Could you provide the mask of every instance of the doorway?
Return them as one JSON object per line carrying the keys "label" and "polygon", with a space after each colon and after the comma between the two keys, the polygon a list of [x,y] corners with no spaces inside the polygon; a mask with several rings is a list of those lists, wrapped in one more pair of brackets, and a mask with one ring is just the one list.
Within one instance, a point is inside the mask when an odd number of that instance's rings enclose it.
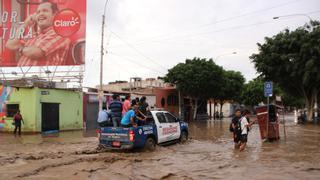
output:
{"label": "doorway", "polygon": [[55,131],[55,130],[59,131],[59,103],[42,103],[42,132],[49,131]]}

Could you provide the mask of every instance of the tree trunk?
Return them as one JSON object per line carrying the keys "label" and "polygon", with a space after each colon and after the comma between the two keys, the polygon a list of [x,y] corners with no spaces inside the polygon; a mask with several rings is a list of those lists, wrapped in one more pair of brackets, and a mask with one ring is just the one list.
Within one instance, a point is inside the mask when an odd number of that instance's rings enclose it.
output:
{"label": "tree trunk", "polygon": [[216,107],[217,103],[214,101],[214,106],[213,115],[215,121],[215,117]]}
{"label": "tree trunk", "polygon": [[223,117],[220,117],[222,114],[222,110],[224,103],[220,103],[220,115],[219,117],[222,118]]}
{"label": "tree trunk", "polygon": [[210,99],[209,104],[209,115],[210,113],[209,117],[212,118],[212,106],[211,108],[212,104]]}
{"label": "tree trunk", "polygon": [[198,103],[198,99],[196,97],[195,100],[195,106],[194,110],[193,119],[196,120],[197,114]]}
{"label": "tree trunk", "polygon": [[313,118],[314,108],[315,99],[317,95],[317,91],[315,90],[313,91],[312,92],[311,96],[310,96],[307,98],[306,99],[307,116],[307,120],[308,122],[312,122]]}
{"label": "tree trunk", "polygon": [[307,120],[308,122],[312,122],[313,110],[313,108],[311,104],[307,105]]}

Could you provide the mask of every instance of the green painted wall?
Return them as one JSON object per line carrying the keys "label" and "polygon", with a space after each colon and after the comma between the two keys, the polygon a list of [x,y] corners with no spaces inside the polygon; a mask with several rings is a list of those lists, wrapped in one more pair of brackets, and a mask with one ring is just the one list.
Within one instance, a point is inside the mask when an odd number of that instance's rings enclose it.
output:
{"label": "green painted wall", "polygon": [[[21,113],[24,119],[25,123],[22,127],[22,131],[27,132],[41,132],[41,116],[42,108],[41,103],[59,103],[59,126],[60,130],[68,130],[83,129],[83,100],[81,92],[77,92],[65,90],[53,89],[44,89],[35,87],[37,88],[19,88],[19,90],[16,88],[11,94],[7,104],[19,104],[20,106]],[[14,127],[12,124],[12,118],[7,118],[5,128],[7,130],[12,131]]]}
{"label": "green painted wall", "polygon": [[[23,116],[24,122],[22,126],[22,130],[32,132],[37,131],[36,126],[37,121],[36,120],[36,113],[35,109],[36,105],[36,91],[32,88],[14,88],[12,93],[10,95],[7,104],[19,104],[19,107]],[[6,119],[5,130],[12,131],[14,130],[14,126],[12,125],[13,119],[14,118],[8,117]]]}
{"label": "green painted wall", "polygon": [[[83,127],[83,102],[82,93],[80,92],[69,91],[65,90],[49,89],[43,89],[35,88],[37,89],[37,93],[36,98],[38,103],[36,105],[36,111],[37,119],[41,119],[41,103],[60,103],[59,108],[60,112],[59,121],[60,130],[67,130],[82,129]],[[41,132],[41,123],[38,123],[36,129]],[[44,91],[49,92],[49,95],[41,95],[41,91]]]}

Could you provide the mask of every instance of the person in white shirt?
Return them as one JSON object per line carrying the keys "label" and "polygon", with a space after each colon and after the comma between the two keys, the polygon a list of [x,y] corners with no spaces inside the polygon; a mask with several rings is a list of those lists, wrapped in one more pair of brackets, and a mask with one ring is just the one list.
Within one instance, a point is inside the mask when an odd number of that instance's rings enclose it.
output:
{"label": "person in white shirt", "polygon": [[247,141],[248,133],[249,129],[252,125],[253,123],[254,125],[255,121],[249,122],[249,118],[251,114],[252,113],[248,110],[244,110],[243,115],[243,116],[240,120],[241,134],[240,143],[241,141],[239,150],[242,151],[245,149]]}
{"label": "person in white shirt", "polygon": [[108,119],[109,121],[109,114],[106,108],[106,106],[103,106],[102,110],[99,111],[98,116],[97,122],[98,122],[101,127],[106,126],[107,124]]}

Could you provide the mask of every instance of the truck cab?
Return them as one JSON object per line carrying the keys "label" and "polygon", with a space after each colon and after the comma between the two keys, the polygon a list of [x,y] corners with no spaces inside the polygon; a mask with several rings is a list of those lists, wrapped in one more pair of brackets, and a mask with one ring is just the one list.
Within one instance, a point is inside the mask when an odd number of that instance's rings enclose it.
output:
{"label": "truck cab", "polygon": [[188,124],[166,111],[151,111],[148,115],[146,121],[141,124],[140,126],[127,128],[123,127],[102,127],[98,130],[99,146],[108,149],[139,149],[144,148],[148,150],[154,150],[157,144],[165,144],[182,141],[183,142],[188,139]]}

